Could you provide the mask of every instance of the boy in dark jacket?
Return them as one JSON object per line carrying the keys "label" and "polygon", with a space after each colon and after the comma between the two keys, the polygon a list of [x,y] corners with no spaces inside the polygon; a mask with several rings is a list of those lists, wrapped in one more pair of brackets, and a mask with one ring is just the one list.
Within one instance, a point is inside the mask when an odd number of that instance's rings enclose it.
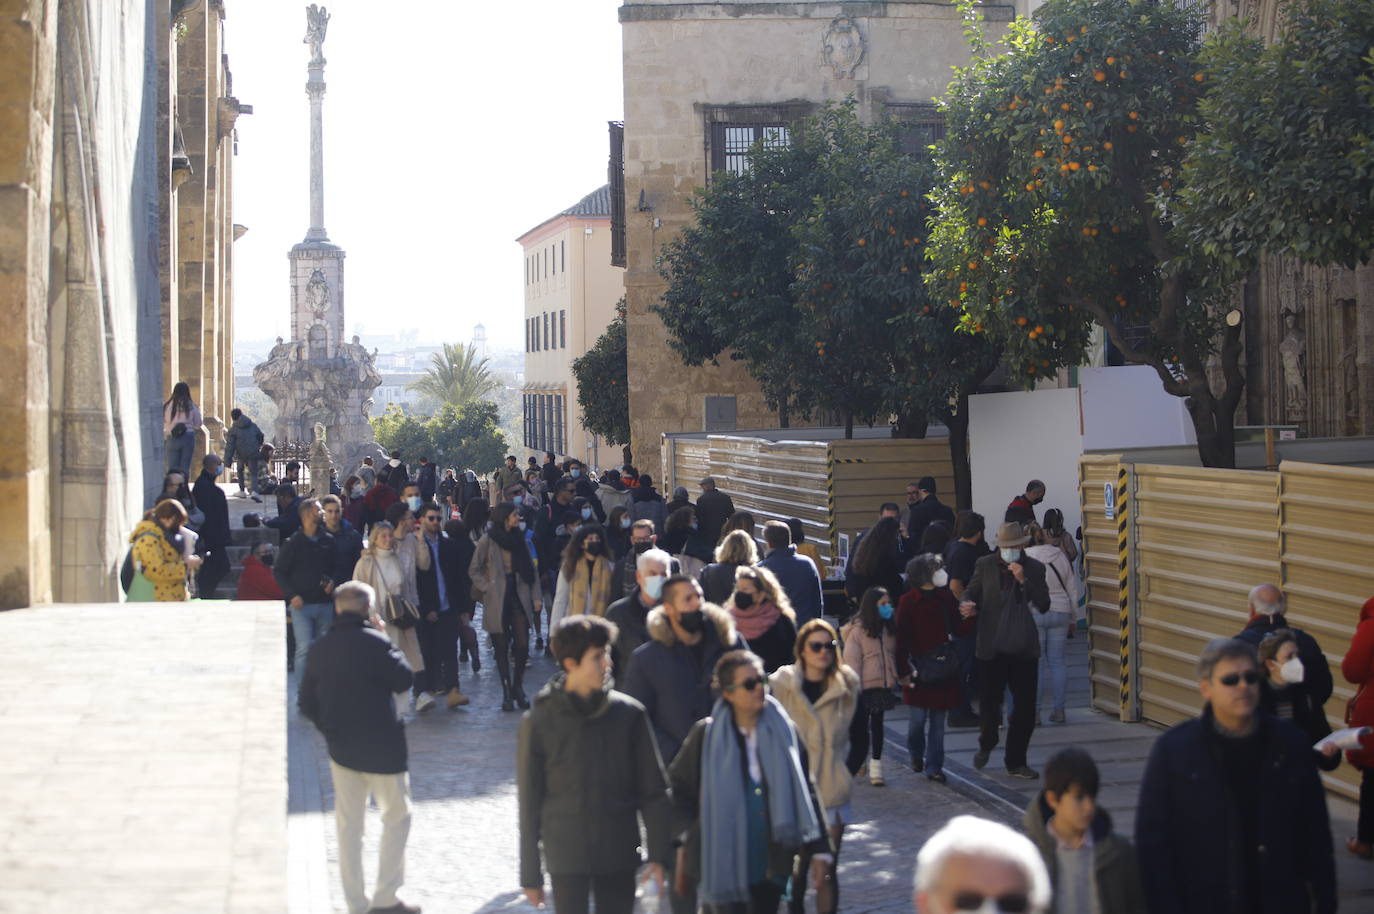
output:
{"label": "boy in dark jacket", "polygon": [[533,708],[524,715],[519,732],[518,769],[521,885],[531,905],[544,905],[543,868],[550,871],[555,911],[587,911],[589,895],[594,895],[599,914],[630,914],[634,906],[635,872],[640,863],[638,816],[643,818],[651,873],[662,892],[670,845],[670,807],[666,777],[644,706],[628,696],[610,689],[610,645],[616,637],[615,626],[601,618],[581,615],[562,620],[551,633],[550,644],[561,669],[535,699]]}
{"label": "boy in dark jacket", "polygon": [[1145,914],[1144,897],[1134,850],[1129,841],[1113,832],[1110,816],[1095,803],[1099,785],[1099,772],[1090,754],[1079,747],[1067,747],[1050,758],[1044,771],[1046,787],[1032,802],[1024,815],[1024,829],[1043,857],[1053,885],[1055,914]]}

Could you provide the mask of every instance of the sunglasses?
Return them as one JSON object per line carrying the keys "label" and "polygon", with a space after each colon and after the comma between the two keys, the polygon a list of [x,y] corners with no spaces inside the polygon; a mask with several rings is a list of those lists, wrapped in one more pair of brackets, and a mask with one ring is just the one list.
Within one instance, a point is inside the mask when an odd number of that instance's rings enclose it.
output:
{"label": "sunglasses", "polygon": [[994,897],[974,891],[963,891],[954,895],[954,910],[963,911],[984,912],[990,914],[994,911],[1004,914],[1023,914],[1030,910],[1028,895],[1021,893],[1009,893]]}
{"label": "sunglasses", "polygon": [[751,677],[727,687],[726,691],[733,691],[737,689],[743,689],[747,691],[752,692],[762,684],[764,680],[758,677]]}
{"label": "sunglasses", "polygon": [[1255,671],[1251,670],[1244,673],[1231,673],[1221,677],[1218,680],[1221,684],[1229,687],[1237,685],[1243,679],[1246,685],[1255,685],[1259,680],[1259,674]]}
{"label": "sunglasses", "polygon": [[833,640],[821,642],[807,642],[806,648],[814,653],[820,653],[827,650],[832,651],[836,650],[836,643]]}

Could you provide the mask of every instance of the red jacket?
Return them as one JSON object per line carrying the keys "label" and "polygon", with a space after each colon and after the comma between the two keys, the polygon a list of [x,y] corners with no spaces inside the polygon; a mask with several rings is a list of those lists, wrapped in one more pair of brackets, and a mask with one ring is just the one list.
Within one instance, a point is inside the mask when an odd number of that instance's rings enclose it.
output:
{"label": "red jacket", "polygon": [[283,600],[284,596],[274,577],[272,570],[262,563],[258,557],[250,553],[243,561],[243,568],[234,600]]}
{"label": "red jacket", "polygon": [[[1357,686],[1357,694],[1349,722],[1349,726],[1374,726],[1374,596],[1363,605],[1351,644],[1341,663],[1341,670],[1347,681]],[[1361,750],[1348,752],[1347,757],[1351,764],[1364,768],[1374,768],[1374,736],[1364,738]]]}
{"label": "red jacket", "polygon": [[[897,612],[896,662],[899,675],[904,679],[912,672],[908,657],[929,653],[947,639],[946,624],[940,613],[945,613],[956,637],[972,633],[976,618],[961,619],[958,613],[958,601],[947,588],[924,590],[918,588],[906,592],[900,599]],[[903,701],[908,705],[935,710],[952,710],[960,707],[961,699],[958,678],[933,686],[903,686]]]}

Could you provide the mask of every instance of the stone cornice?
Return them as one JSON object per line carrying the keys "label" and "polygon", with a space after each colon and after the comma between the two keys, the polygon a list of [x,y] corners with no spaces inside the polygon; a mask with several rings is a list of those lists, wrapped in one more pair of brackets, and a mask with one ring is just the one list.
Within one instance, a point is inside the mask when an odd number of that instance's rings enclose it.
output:
{"label": "stone cornice", "polygon": [[[620,23],[712,19],[802,19],[829,20],[841,15],[856,19],[869,18],[914,18],[901,13],[916,7],[935,7],[948,10],[950,18],[958,18],[960,13],[954,4],[937,0],[862,0],[862,2],[839,2],[827,3],[805,2],[692,2],[661,4],[625,3],[618,10]],[[1010,21],[1015,15],[1014,5],[1009,3],[981,5],[980,10],[988,21]]]}

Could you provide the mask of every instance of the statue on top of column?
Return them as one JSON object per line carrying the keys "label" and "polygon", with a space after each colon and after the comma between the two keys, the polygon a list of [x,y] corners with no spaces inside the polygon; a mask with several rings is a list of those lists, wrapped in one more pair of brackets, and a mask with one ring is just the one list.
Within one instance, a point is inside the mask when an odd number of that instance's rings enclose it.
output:
{"label": "statue on top of column", "polygon": [[306,10],[307,20],[307,31],[303,42],[310,45],[312,57],[311,63],[325,64],[322,52],[322,47],[330,17],[325,7],[312,3]]}

